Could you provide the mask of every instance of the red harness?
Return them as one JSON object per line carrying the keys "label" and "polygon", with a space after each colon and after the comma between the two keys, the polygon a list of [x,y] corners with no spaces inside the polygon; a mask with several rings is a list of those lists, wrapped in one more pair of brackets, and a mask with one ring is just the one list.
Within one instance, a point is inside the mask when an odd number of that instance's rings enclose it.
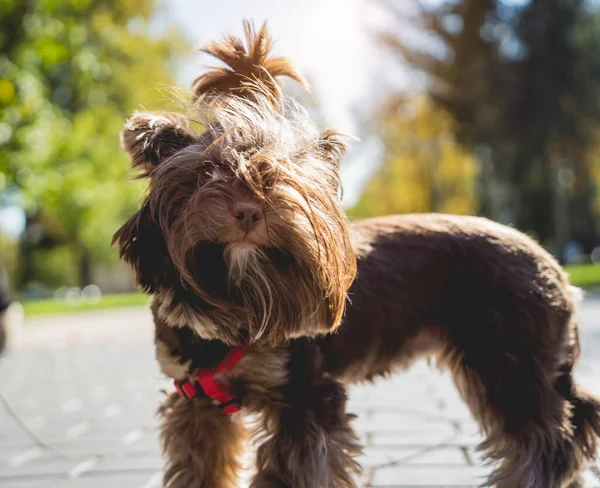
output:
{"label": "red harness", "polygon": [[200,371],[194,381],[183,381],[175,380],[175,387],[180,396],[189,399],[200,397],[207,397],[211,399],[225,412],[230,415],[239,411],[241,407],[239,400],[216,381],[215,376],[218,373],[223,373],[231,371],[245,355],[250,347],[248,342],[229,351],[223,360],[213,369]]}

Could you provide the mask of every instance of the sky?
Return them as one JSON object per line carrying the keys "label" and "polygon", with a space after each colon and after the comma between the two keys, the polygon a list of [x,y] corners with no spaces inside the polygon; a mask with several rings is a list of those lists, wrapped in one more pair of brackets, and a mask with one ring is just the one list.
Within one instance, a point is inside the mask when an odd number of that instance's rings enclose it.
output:
{"label": "sky", "polygon": [[11,207],[0,208],[0,232],[4,233],[10,236],[17,236],[24,230],[25,222],[24,214],[21,208],[14,206],[9,206]]}
{"label": "sky", "polygon": [[[194,46],[201,46],[209,41],[221,38],[224,33],[242,34],[242,19],[252,20],[258,26],[267,21],[271,33],[275,40],[275,54],[289,56],[311,83],[313,92],[329,121],[337,125],[341,130],[354,132],[357,128],[352,113],[353,107],[367,94],[370,80],[377,68],[377,58],[369,30],[377,20],[370,0],[312,0],[292,1],[270,0],[228,0],[217,2],[210,0],[167,0],[166,4],[169,15],[163,22],[167,24],[173,21],[191,41]],[[198,53],[192,55],[182,67],[180,79],[186,86],[202,71],[204,66],[215,63],[208,56]]]}

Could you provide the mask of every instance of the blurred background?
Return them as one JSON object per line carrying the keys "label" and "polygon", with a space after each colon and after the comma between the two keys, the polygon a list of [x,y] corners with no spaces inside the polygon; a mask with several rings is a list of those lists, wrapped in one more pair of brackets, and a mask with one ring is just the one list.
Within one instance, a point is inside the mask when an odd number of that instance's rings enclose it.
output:
{"label": "blurred background", "polygon": [[241,19],[268,20],[278,53],[292,57],[314,86],[310,95],[290,84],[285,88],[308,108],[317,122],[356,135],[362,140],[353,144],[343,167],[344,203],[352,218],[406,212],[440,212],[481,215],[516,227],[536,238],[569,268],[574,283],[592,288],[600,283],[600,173],[600,2],[587,0],[311,0],[285,2],[270,0],[209,2],[204,0],[0,0],[0,255],[16,297],[24,303],[26,314],[144,303],[128,270],[118,262],[117,252],[109,246],[112,234],[140,203],[143,183],[132,181],[128,163],[119,146],[118,134],[126,118],[136,109],[166,109],[173,107],[171,87],[187,88],[208,61],[193,49],[225,32],[241,33]]}
{"label": "blurred background", "polygon": [[[573,283],[593,291],[600,283],[600,0],[0,0],[0,347],[9,346],[0,359],[0,485],[4,488],[161,488],[161,464],[155,412],[169,383],[159,371],[154,356],[151,316],[131,274],[110,245],[112,235],[140,205],[144,183],[134,179],[119,142],[119,132],[134,110],[179,109],[173,87],[185,98],[193,79],[211,62],[194,48],[227,33],[242,34],[242,18],[269,23],[277,54],[290,56],[313,85],[309,94],[290,82],[284,89],[304,105],[318,124],[358,136],[342,166],[345,206],[352,219],[392,213],[441,212],[482,215],[517,228],[536,238],[566,266]],[[483,439],[450,379],[420,362],[408,372],[376,385],[354,387],[350,395],[350,411],[360,414],[355,426],[365,447],[360,487],[479,486],[490,469],[483,467],[476,446]],[[589,292],[581,310],[582,359],[577,371],[578,381],[598,395],[600,389],[600,293]],[[584,474],[586,487],[600,487],[600,466]]]}

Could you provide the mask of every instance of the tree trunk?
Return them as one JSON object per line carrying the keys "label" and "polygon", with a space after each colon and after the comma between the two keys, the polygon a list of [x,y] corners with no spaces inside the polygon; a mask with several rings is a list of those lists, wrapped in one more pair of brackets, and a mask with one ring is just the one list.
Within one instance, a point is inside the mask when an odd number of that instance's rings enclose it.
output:
{"label": "tree trunk", "polygon": [[34,274],[33,253],[34,245],[32,241],[32,236],[31,227],[33,222],[30,215],[26,213],[25,218],[25,226],[24,231],[19,241],[19,262],[16,275],[15,289],[22,291],[28,284],[34,280]]}
{"label": "tree trunk", "polygon": [[560,144],[560,149],[556,151],[552,151],[550,165],[551,169],[550,173],[552,178],[550,187],[553,191],[553,216],[554,238],[557,256],[562,264],[564,261],[564,253],[565,247],[570,239],[569,206],[569,188],[566,174],[568,173],[567,157],[567,149],[564,144]]}
{"label": "tree trunk", "polygon": [[92,262],[91,257],[89,251],[85,247],[81,247],[79,254],[79,287],[83,289],[86,286],[92,283]]}

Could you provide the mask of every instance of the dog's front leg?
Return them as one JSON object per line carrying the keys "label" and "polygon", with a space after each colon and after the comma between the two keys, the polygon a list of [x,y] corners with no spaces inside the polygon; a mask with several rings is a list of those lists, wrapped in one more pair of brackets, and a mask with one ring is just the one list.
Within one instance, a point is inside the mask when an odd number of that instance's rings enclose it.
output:
{"label": "dog's front leg", "polygon": [[343,385],[322,373],[320,352],[315,346],[301,342],[291,347],[288,383],[280,389],[281,401],[264,405],[262,409],[263,421],[262,426],[267,439],[257,450],[257,473],[252,483],[251,488],[345,488],[354,487],[353,474],[360,470],[354,458],[361,450],[357,437],[350,425],[351,415],[346,413],[346,392]]}
{"label": "dog's front leg", "polygon": [[165,456],[165,469],[163,481],[165,488],[232,488],[236,486],[240,455],[243,451],[243,442],[245,438],[245,431],[237,416],[229,416],[206,399],[196,398],[190,400],[183,398],[176,394],[170,394],[164,402],[159,411],[162,420],[160,433],[163,452]]}

